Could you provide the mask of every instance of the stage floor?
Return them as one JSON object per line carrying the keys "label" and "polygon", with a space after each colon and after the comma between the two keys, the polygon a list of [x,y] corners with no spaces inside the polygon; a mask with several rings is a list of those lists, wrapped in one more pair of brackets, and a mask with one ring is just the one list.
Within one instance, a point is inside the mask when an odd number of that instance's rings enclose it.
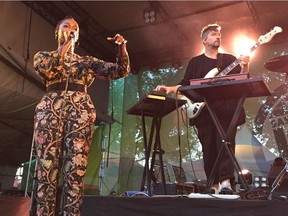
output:
{"label": "stage floor", "polygon": [[180,216],[189,215],[210,216],[222,216],[226,215],[233,216],[241,216],[245,215],[250,216],[276,216],[287,215],[288,209],[288,202],[279,200],[239,200],[217,199],[201,199],[182,197],[136,197],[112,197],[90,196],[85,196],[82,216],[134,216]]}
{"label": "stage floor", "polygon": [[[240,200],[218,199],[207,199],[170,196],[144,197],[123,197],[89,196],[85,195],[84,198],[83,207],[81,216],[161,216],[184,216],[188,215],[195,216],[241,216],[245,215],[250,216],[282,216],[287,215],[288,209],[288,201],[276,200]],[[11,216],[29,216],[30,198],[6,196],[0,196],[0,215]]]}

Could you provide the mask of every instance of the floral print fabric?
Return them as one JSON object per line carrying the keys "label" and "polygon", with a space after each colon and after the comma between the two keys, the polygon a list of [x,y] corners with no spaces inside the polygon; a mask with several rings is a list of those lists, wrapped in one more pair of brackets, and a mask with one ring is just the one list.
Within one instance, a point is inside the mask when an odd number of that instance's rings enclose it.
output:
{"label": "floral print fabric", "polygon": [[70,83],[75,83],[90,86],[95,78],[100,79],[109,80],[113,80],[118,79],[124,77],[128,75],[130,70],[130,66],[128,54],[124,56],[118,56],[116,63],[105,62],[105,61],[89,56],[85,56],[83,57],[76,54],[69,54],[65,55],[64,59],[61,59],[57,51],[39,51],[34,57],[34,66],[36,73],[42,77],[45,82],[46,86],[56,83],[61,82],[66,82],[68,78]]}
{"label": "floral print fabric", "polygon": [[[86,171],[88,157],[94,129],[94,122],[96,119],[96,114],[94,106],[87,92],[55,90],[46,93],[36,107],[34,119],[34,133],[37,161],[37,173],[38,187],[36,192],[37,206],[37,215],[56,215],[56,204],[62,201],[63,215],[80,215],[80,211],[83,198],[83,181]],[[43,79],[47,86],[61,82],[74,83],[86,86],[90,86],[95,78],[111,80],[127,76],[129,72],[129,60],[128,56],[117,57],[117,63],[115,64],[103,61],[93,57],[81,57],[77,55],[67,55],[62,61],[57,51],[48,52],[44,51],[37,53],[34,57],[34,64],[35,70]],[[63,195],[61,201],[56,200],[58,181],[61,169],[63,172],[63,185],[61,186]]]}
{"label": "floral print fabric", "polygon": [[[54,215],[50,212],[55,212],[56,204],[56,197],[59,173],[63,164],[63,195],[64,212],[69,212],[69,215],[79,215],[79,206],[81,205],[83,193],[83,179],[85,174],[90,146],[94,129],[94,121],[96,117],[94,107],[89,97],[86,93],[69,91],[65,94],[63,90],[62,93],[53,92],[46,94],[36,108],[35,117],[35,138],[37,158],[39,158],[37,171],[38,181],[37,199],[38,203],[37,215]],[[76,203],[76,208],[73,207]]]}

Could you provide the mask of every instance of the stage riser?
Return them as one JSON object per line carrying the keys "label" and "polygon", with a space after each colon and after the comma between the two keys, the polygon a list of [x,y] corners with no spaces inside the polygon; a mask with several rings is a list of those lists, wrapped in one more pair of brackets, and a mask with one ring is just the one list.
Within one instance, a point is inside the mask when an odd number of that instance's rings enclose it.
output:
{"label": "stage riser", "polygon": [[122,216],[162,216],[180,216],[189,215],[194,216],[201,215],[226,216],[224,215],[235,216],[251,215],[256,216],[268,216],[275,215],[280,216],[285,215],[288,210],[288,201],[247,200],[226,200],[204,199],[193,199],[181,197],[148,197],[144,198],[140,197],[111,197],[89,196],[84,196],[84,203],[81,216],[113,216],[117,215]]}
{"label": "stage riser", "polygon": [[[241,216],[245,215],[262,216],[282,216],[286,215],[288,208],[288,201],[248,200],[226,200],[204,199],[192,199],[181,197],[149,197],[143,198],[139,197],[135,198],[129,197],[112,197],[90,196],[84,196],[84,201],[81,216],[138,216],[181,216],[188,215],[195,216],[199,215],[204,216],[208,215],[219,216]],[[29,216],[30,199],[28,198],[7,196],[0,196],[0,216]]]}

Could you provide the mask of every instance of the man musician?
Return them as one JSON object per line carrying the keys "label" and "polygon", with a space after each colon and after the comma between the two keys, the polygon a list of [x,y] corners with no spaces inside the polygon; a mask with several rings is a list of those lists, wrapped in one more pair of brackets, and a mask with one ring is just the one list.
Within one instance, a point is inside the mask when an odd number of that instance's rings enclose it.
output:
{"label": "man musician", "polygon": [[[224,69],[237,59],[236,57],[230,54],[224,53],[219,53],[219,48],[221,44],[221,27],[217,24],[209,24],[202,29],[200,36],[205,49],[204,53],[191,59],[189,63],[183,78],[176,86],[168,86],[158,85],[155,90],[158,91],[163,91],[167,94],[172,93],[176,93],[179,87],[190,85],[190,81],[188,80],[195,79],[204,78],[210,70],[217,68],[219,72]],[[198,136],[202,146],[205,173],[207,178],[209,177],[211,173],[219,152],[223,144],[222,139],[214,123],[208,110],[205,106],[197,118],[190,120],[190,124],[196,126],[198,132]],[[212,187],[215,191],[215,193],[233,193],[232,187],[234,180],[234,168],[232,159],[229,156],[228,152],[224,151],[222,159],[216,172]],[[227,130],[231,121],[238,103],[238,99],[221,100],[211,103],[210,106],[214,111],[218,118],[225,132]],[[239,56],[240,64],[233,69],[230,73],[232,74],[241,73],[248,73],[249,69],[250,56]],[[245,113],[243,107],[237,123],[233,129],[229,140],[232,150],[235,154],[235,140],[237,127],[245,122]]]}

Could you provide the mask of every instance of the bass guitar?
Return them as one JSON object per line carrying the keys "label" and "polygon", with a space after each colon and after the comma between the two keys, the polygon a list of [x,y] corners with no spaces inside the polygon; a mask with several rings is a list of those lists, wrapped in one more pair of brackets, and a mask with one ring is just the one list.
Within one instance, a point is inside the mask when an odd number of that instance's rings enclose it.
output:
{"label": "bass guitar", "polygon": [[[205,106],[205,102],[198,102],[194,103],[186,97],[182,95],[181,99],[186,100],[187,100],[187,103],[182,107],[187,113],[188,118],[193,119],[194,119],[200,115],[201,111]],[[282,28],[277,26],[275,26],[271,31],[264,35],[261,35],[255,45],[251,47],[249,51],[250,53],[254,51],[256,49],[262,44],[269,42],[276,34],[282,32]],[[230,65],[220,72],[217,68],[210,70],[204,78],[212,78],[217,77],[224,76],[231,72],[236,66],[240,64],[240,59],[237,59],[230,64]]]}

